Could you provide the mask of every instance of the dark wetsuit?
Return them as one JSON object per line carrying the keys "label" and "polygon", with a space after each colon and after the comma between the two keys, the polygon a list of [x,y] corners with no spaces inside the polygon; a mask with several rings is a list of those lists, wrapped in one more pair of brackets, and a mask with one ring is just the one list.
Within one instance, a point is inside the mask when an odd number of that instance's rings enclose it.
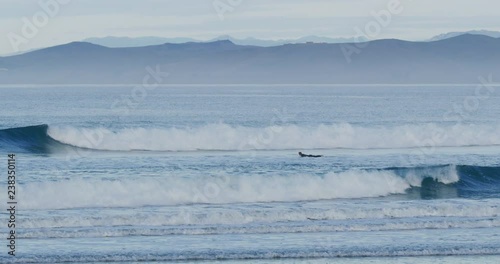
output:
{"label": "dark wetsuit", "polygon": [[301,156],[299,157],[308,157],[315,158],[322,157],[322,155],[311,155],[305,154],[301,152],[297,153]]}

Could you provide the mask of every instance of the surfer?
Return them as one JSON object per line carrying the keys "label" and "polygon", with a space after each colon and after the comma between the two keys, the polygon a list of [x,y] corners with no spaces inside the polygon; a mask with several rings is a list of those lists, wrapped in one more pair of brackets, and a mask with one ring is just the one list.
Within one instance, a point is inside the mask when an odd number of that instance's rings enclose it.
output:
{"label": "surfer", "polygon": [[301,152],[298,152],[299,156],[301,157],[305,157],[318,158],[323,156],[321,155],[313,155],[305,154]]}

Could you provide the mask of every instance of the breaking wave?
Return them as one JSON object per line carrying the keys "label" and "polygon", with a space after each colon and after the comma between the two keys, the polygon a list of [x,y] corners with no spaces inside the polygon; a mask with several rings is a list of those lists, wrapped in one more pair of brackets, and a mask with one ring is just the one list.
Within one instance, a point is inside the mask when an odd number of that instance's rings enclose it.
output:
{"label": "breaking wave", "polygon": [[479,167],[447,165],[418,168],[395,168],[364,170],[353,169],[341,172],[331,172],[324,175],[301,174],[284,176],[278,175],[231,175],[205,176],[193,178],[176,175],[165,175],[161,177],[112,180],[81,178],[72,178],[55,182],[33,182],[20,185],[20,206],[29,209],[53,209],[76,208],[161,206],[188,204],[214,204],[237,203],[281,202],[380,197],[391,195],[402,195],[408,199],[426,199],[468,197],[496,197],[500,192],[500,167]]}
{"label": "breaking wave", "polygon": [[99,150],[120,151],[142,150],[147,151],[177,151],[222,150],[234,151],[243,150],[274,150],[297,149],[336,149],[340,148],[357,149],[387,148],[436,147],[483,146],[500,145],[500,125],[459,125],[445,126],[433,124],[395,126],[391,127],[369,127],[357,126],[346,124],[322,125],[309,127],[293,125],[258,128],[238,126],[232,126],[225,124],[211,124],[200,127],[186,128],[133,128],[114,131],[104,128],[82,128],[41,125],[0,130],[0,149],[9,149],[40,153],[50,153],[59,151],[64,147],[74,147]]}

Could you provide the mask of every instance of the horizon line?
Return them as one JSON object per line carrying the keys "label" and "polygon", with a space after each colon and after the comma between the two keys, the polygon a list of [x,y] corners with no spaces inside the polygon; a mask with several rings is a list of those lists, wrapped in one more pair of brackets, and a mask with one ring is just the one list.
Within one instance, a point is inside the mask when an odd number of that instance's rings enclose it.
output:
{"label": "horizon line", "polygon": [[[207,87],[214,87],[218,86],[227,87],[264,87],[269,86],[282,87],[286,86],[299,87],[303,86],[324,87],[344,87],[342,86],[351,87],[378,87],[382,86],[399,87],[449,87],[456,86],[463,87],[476,86],[481,84],[475,83],[406,83],[402,84],[394,83],[369,83],[349,84],[335,83],[313,84],[308,84],[306,83],[302,84],[298,83],[294,84],[279,83],[273,84],[259,84],[255,83],[253,84],[249,83],[243,84],[206,84],[200,83],[194,84],[158,84],[158,87],[200,87],[198,86]],[[120,86],[130,87],[141,86],[141,83],[133,84],[105,84],[94,83],[92,84],[0,84],[0,88],[23,88],[52,87],[56,88],[75,87],[98,87],[102,86],[106,87],[122,87]],[[488,84],[489,86],[500,87],[500,82],[496,82],[494,83]]]}

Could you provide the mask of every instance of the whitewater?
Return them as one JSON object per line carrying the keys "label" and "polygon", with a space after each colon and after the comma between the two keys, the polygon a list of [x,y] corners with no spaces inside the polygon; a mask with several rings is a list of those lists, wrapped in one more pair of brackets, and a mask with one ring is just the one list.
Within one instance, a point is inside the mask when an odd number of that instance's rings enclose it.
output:
{"label": "whitewater", "polygon": [[[13,261],[1,253],[0,262],[35,263],[137,262],[154,263],[203,263],[207,262],[268,263],[385,263],[389,262],[424,263],[498,263],[500,254],[500,146],[499,97],[496,93],[478,99],[479,104],[473,110],[463,103],[474,94],[475,86],[375,87],[352,86],[346,87],[271,86],[267,87],[160,87],[126,113],[112,108],[114,101],[130,93],[130,87],[75,86],[35,88],[2,87],[0,101],[4,107],[0,114],[0,170],[6,171],[6,153],[16,153],[18,168],[17,186],[19,212],[17,226],[19,256]],[[300,158],[298,151],[323,156],[319,158]],[[6,196],[1,195],[0,204],[7,204]],[[2,233],[8,232],[5,224],[0,226]],[[2,219],[8,214],[2,210]],[[5,182],[0,188],[6,190]]]}
{"label": "whitewater", "polygon": [[311,127],[302,127],[294,125],[284,126],[273,126],[258,128],[235,126],[224,124],[212,124],[194,128],[146,128],[124,129],[115,132],[105,128],[98,128],[94,129],[69,127],[49,127],[48,135],[59,142],[78,147],[103,150],[127,151],[134,150],[169,151],[224,150],[267,150],[298,149],[333,149],[338,148],[355,149],[388,148],[476,146],[483,146],[500,145],[500,125],[455,125],[441,126],[434,124],[396,126],[392,127],[365,127],[342,123],[344,124],[322,125]]}

